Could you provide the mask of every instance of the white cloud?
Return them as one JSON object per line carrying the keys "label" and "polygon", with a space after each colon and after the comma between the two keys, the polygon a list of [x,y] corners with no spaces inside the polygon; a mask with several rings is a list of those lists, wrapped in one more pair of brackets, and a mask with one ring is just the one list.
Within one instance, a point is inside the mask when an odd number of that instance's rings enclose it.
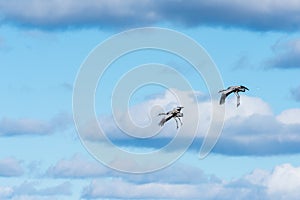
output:
{"label": "white cloud", "polygon": [[0,160],[0,177],[3,176],[5,177],[20,176],[23,174],[23,169],[20,161],[15,159],[16,158],[8,157],[10,158],[5,158]]}
{"label": "white cloud", "polygon": [[[284,110],[280,115],[275,115],[268,103],[257,97],[251,97],[244,93],[241,97],[241,105],[236,108],[236,98],[233,94],[227,98],[225,104],[225,118],[223,130],[218,142],[212,152],[228,155],[271,155],[293,153],[300,153],[300,134],[299,117],[299,109]],[[169,140],[175,137],[177,131],[175,121],[169,120],[161,130],[157,124],[161,118],[156,115],[164,109],[167,111],[178,105],[183,105],[183,125],[180,129],[184,132],[183,137],[194,137],[195,128],[199,122],[198,132],[195,133],[197,138],[203,139],[207,132],[211,123],[212,108],[212,104],[209,98],[193,98],[194,94],[201,96],[202,92],[195,92],[174,90],[179,97],[180,102],[168,91],[161,95],[130,108],[131,118],[120,112],[114,119],[111,117],[101,117],[100,122],[105,134],[118,145],[142,147],[147,148],[161,148]],[[115,125],[115,118],[121,127],[125,127],[125,132],[130,135],[151,139],[151,142],[138,144],[137,141],[129,137]],[[88,134],[83,135],[83,139],[91,140],[100,139],[93,127],[88,126]],[[151,124],[143,130],[133,124]],[[201,148],[195,146],[197,151]],[[156,137],[149,137],[154,135]]]}
{"label": "white cloud", "polygon": [[236,105],[236,100],[237,102],[235,95],[233,95],[228,97],[226,104],[225,102],[226,110],[226,115],[224,119],[229,120],[233,118],[245,118],[249,117],[253,115],[263,115],[268,116],[272,115],[272,111],[270,106],[265,102],[261,99],[257,97],[252,97],[244,95],[241,95],[240,99],[241,103],[241,104],[238,108]]}
{"label": "white cloud", "polygon": [[[205,131],[208,127],[204,124],[209,124],[210,120],[210,108],[211,110],[210,102],[201,102],[204,103],[198,106],[196,99],[192,96],[199,94],[198,92],[182,91],[174,89],[166,91],[164,94],[153,99],[150,99],[140,104],[134,106],[129,109],[129,114],[125,112],[119,112],[113,117],[103,116],[99,118],[99,123],[107,137],[114,139],[128,139],[124,133],[142,138],[147,138],[156,135],[156,138],[160,138],[173,137],[176,132],[176,124],[174,120],[169,120],[161,130],[158,124],[163,116],[158,116],[159,113],[168,111],[180,105],[184,106],[183,110],[184,116],[182,120],[184,125],[181,127],[185,129],[186,136],[193,136],[196,128],[195,121],[201,120],[202,125],[200,129]],[[97,125],[92,124],[87,124],[85,131],[81,135],[83,139],[91,140],[102,139],[95,130],[97,130]],[[197,110],[201,110],[201,114],[198,115]],[[192,120],[186,120],[185,118],[194,119]]]}
{"label": "white cloud", "polygon": [[[163,111],[156,108],[160,107],[166,111],[170,110],[179,105],[185,106],[182,111],[184,115],[182,119],[185,130],[185,136],[194,136],[191,127],[195,127],[194,125],[198,120],[200,126],[197,135],[203,137],[206,133],[211,122],[212,106],[211,100],[207,98],[197,101],[192,95],[202,95],[202,92],[195,92],[174,90],[179,97],[180,103],[172,94],[172,92],[168,91],[163,95],[154,99],[150,99],[143,103],[135,106],[134,109],[130,108],[132,118],[126,118],[124,114],[121,114],[115,118],[122,127],[128,126],[126,130],[133,131],[135,127],[133,126],[128,127],[129,122],[132,121],[137,124],[145,122],[150,124],[152,119],[154,122],[148,131],[155,132],[157,129],[159,120],[163,117],[157,117],[158,113]],[[250,97],[245,95],[241,95],[241,106],[237,108],[236,105],[236,97],[233,95],[228,97],[224,106],[226,105],[225,122],[232,120],[241,120],[254,115],[273,116],[272,111],[268,104],[259,98],[255,97]],[[171,120],[165,124],[164,130],[163,130],[158,137],[174,137],[174,130],[176,131],[176,122]],[[111,134],[113,132],[118,130],[116,126],[106,124],[114,123],[111,118],[103,123],[105,126],[103,129]]]}
{"label": "white cloud", "polygon": [[284,165],[277,166],[272,173],[268,179],[267,184],[267,191],[269,195],[274,197],[274,199],[298,199],[300,195],[300,167],[294,167],[289,164],[282,164]]}
{"label": "white cloud", "polygon": [[300,109],[294,108],[296,109],[291,109],[285,110],[277,116],[277,119],[281,122],[285,124],[300,124]]}
{"label": "white cloud", "polygon": [[273,171],[269,172],[264,170],[258,170],[260,169],[255,170],[250,174],[245,176],[244,179],[247,180],[256,185],[265,188],[265,192],[269,199],[283,200],[284,199],[297,200],[300,194],[299,187],[300,189],[300,167],[295,167],[290,164],[283,164],[275,167]]}

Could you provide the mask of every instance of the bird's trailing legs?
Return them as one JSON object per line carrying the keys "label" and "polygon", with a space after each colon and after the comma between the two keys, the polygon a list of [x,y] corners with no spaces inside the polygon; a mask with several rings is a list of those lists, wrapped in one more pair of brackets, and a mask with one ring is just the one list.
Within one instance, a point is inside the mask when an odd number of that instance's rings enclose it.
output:
{"label": "bird's trailing legs", "polygon": [[237,98],[237,108],[240,104],[240,96],[238,92],[235,92],[235,94]]}
{"label": "bird's trailing legs", "polygon": [[176,118],[175,116],[174,119],[176,121],[176,125],[177,129],[179,128],[177,119]]}
{"label": "bird's trailing legs", "polygon": [[183,124],[180,118],[178,117],[176,118],[180,121],[181,127]]}
{"label": "bird's trailing legs", "polygon": [[178,120],[177,122],[178,119],[182,127],[183,124],[180,118],[178,117],[174,117],[175,122],[176,120],[176,124],[177,130],[179,128],[178,124]]}

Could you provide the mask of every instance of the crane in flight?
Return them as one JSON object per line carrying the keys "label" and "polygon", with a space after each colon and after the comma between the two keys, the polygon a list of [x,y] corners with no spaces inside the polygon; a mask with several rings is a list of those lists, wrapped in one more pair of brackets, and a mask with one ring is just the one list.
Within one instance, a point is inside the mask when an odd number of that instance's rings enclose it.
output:
{"label": "crane in flight", "polygon": [[226,89],[220,90],[219,93],[222,93],[220,101],[220,105],[224,104],[225,102],[226,97],[232,93],[234,93],[236,95],[237,99],[237,108],[240,104],[240,97],[239,92],[246,92],[244,91],[249,90],[248,88],[242,85],[238,86],[231,86]]}
{"label": "crane in flight", "polygon": [[183,124],[180,118],[181,117],[183,117],[183,113],[181,113],[181,109],[185,107],[179,106],[177,106],[177,107],[170,111],[166,113],[159,113],[158,116],[165,115],[165,117],[160,121],[159,125],[162,126],[168,121],[173,118],[176,122],[177,130],[178,128],[178,121],[177,121],[178,119],[181,125]]}

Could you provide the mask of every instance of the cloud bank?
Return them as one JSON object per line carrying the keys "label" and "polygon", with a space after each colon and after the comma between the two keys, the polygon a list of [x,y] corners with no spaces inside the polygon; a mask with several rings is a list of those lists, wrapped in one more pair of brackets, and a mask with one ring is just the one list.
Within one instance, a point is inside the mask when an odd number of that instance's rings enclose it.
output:
{"label": "cloud bank", "polygon": [[203,26],[238,27],[258,31],[297,31],[300,27],[300,4],[298,1],[290,0],[284,2],[279,0],[267,1],[269,0],[241,1],[236,1],[232,0],[228,1],[217,0],[207,1],[202,1],[192,0],[188,2],[180,0],[168,0],[164,1],[146,0],[137,1],[131,0],[124,1],[118,0],[104,1],[106,0],[90,0],[86,1],[74,0],[67,0],[63,2],[52,0],[46,2],[34,0],[29,0],[25,2],[16,0],[8,1],[0,0],[0,14],[2,23],[7,23],[27,27],[32,27],[44,29],[57,29],[90,27],[107,28],[115,28],[145,26],[154,25],[160,23],[168,23],[190,27]]}
{"label": "cloud bank", "polygon": [[[268,104],[260,98],[243,95],[241,97],[241,106],[236,108],[236,98],[233,94],[227,100],[225,104],[226,110],[224,125],[221,135],[216,145],[212,151],[215,153],[226,155],[239,155],[260,156],[290,154],[296,154],[300,152],[300,122],[299,117],[300,110],[297,108],[285,110],[282,113],[275,115]],[[113,118],[109,117],[103,118],[99,117],[99,124],[104,124],[103,129],[107,137],[118,146],[130,147],[159,149],[168,144],[176,134],[176,126],[175,121],[170,120],[160,131],[158,134],[153,137],[142,139],[135,138],[130,137],[117,127]],[[210,125],[212,104],[208,98],[201,98],[196,101],[193,100],[191,92],[185,91],[176,91],[177,94],[181,93],[181,102],[187,102],[183,111],[184,115],[183,119],[184,133],[184,137],[194,137],[193,130],[188,128],[194,123],[198,122],[190,119],[195,119],[199,120],[199,128],[196,134],[196,138],[190,149],[198,151]],[[126,127],[126,131],[135,131],[135,126],[132,125],[132,119],[136,124],[154,121],[153,130],[157,130],[159,118],[155,112],[150,109],[160,105],[167,110],[172,105],[176,105],[176,101],[167,90],[165,94],[137,105],[134,109],[130,110],[132,117],[127,119],[121,115],[115,118],[122,127]],[[94,141],[103,139],[97,134],[93,128],[88,126],[86,135],[84,139]],[[196,109],[199,109],[199,117],[197,114]]]}
{"label": "cloud bank", "polygon": [[[219,199],[223,200],[236,199],[238,194],[238,199],[249,199],[281,200],[286,199],[297,200],[300,194],[299,190],[300,182],[300,168],[287,164],[283,164],[275,167],[273,171],[269,171],[258,169],[240,178],[228,181],[212,180],[200,183],[198,182],[191,183],[185,182],[179,183],[165,182],[161,182],[159,178],[155,181],[147,181],[143,183],[138,183],[133,181],[129,181],[123,178],[99,179],[95,179],[86,187],[82,190],[82,197],[86,199],[108,198],[127,199],[202,199],[206,200]],[[180,171],[173,170],[175,176]],[[154,172],[151,176],[156,176]],[[198,173],[193,176],[197,177]]]}
{"label": "cloud bank", "polygon": [[[4,200],[12,199],[16,200],[23,199],[59,199],[63,197],[71,197],[73,194],[71,181],[78,181],[79,176],[82,181],[81,194],[80,199],[101,199],[105,198],[110,199],[198,199],[211,200],[215,199],[226,200],[238,198],[248,200],[254,199],[275,200],[285,200],[283,199],[297,200],[299,196],[300,178],[300,168],[287,163],[276,165],[273,170],[264,170],[258,168],[240,177],[229,180],[222,179],[213,175],[204,173],[200,166],[191,165],[184,162],[179,161],[169,167],[160,170],[155,172],[143,174],[130,174],[117,172],[113,170],[108,169],[96,161],[92,161],[80,155],[77,154],[69,159],[59,160],[55,166],[57,168],[64,164],[57,172],[54,177],[58,180],[64,180],[64,182],[51,184],[47,183],[47,186],[43,186],[43,181],[25,181],[18,185],[13,186],[3,185],[0,186],[0,198]],[[82,172],[75,170],[78,166],[82,166]],[[49,170],[45,173],[49,176]],[[53,170],[53,167],[48,168]],[[85,165],[89,167],[84,168]]]}

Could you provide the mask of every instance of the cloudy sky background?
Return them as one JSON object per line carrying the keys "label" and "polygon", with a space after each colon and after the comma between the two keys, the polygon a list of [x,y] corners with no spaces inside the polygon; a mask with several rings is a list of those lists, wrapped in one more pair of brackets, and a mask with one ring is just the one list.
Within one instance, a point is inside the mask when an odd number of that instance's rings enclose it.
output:
{"label": "cloudy sky background", "polygon": [[[135,1],[131,0],[98,1],[94,0],[83,1],[75,0],[58,1],[52,0],[45,2],[34,0],[22,1],[14,0],[8,1],[0,0],[0,43],[1,77],[0,156],[0,199],[142,199],[297,199],[300,194],[300,85],[299,77],[300,63],[300,2],[295,0],[251,1],[193,1],[168,0],[159,2],[152,0]],[[180,159],[170,166],[156,172],[140,175],[117,172],[99,163],[86,151],[77,134],[72,117],[72,96],[73,84],[80,66],[91,50],[97,45],[112,35],[127,29],[145,26],[154,26],[168,28],[184,33],[199,43],[209,54],[221,73],[225,86],[240,84],[246,85],[251,90],[241,96],[241,105],[237,110],[235,97],[231,96],[226,103],[226,113],[224,129],[217,144],[210,155],[201,161],[197,155],[210,118],[210,99],[203,81],[186,62],[172,56],[150,51],[135,53],[114,64],[104,79],[108,87],[98,88],[96,98],[100,103],[95,105],[100,121],[105,122],[105,130],[118,145],[136,150],[157,149],[167,143],[174,135],[175,121],[169,122],[160,135],[148,142],[140,143],[122,136],[113,123],[108,106],[111,98],[110,94],[115,80],[133,66],[153,62],[165,64],[173,67],[190,81],[197,96],[197,101],[192,101],[190,95],[191,91],[178,91],[187,102],[191,102],[184,110],[185,116],[193,116],[195,108],[199,108],[201,125],[196,139],[190,148]],[[176,103],[169,91],[156,87],[149,87],[140,90],[134,94],[131,102],[133,114],[138,114],[140,122],[148,118],[144,113],[148,108],[158,104],[168,108]],[[188,127],[191,121],[184,117],[184,126]],[[126,118],[121,122],[126,124]]]}

